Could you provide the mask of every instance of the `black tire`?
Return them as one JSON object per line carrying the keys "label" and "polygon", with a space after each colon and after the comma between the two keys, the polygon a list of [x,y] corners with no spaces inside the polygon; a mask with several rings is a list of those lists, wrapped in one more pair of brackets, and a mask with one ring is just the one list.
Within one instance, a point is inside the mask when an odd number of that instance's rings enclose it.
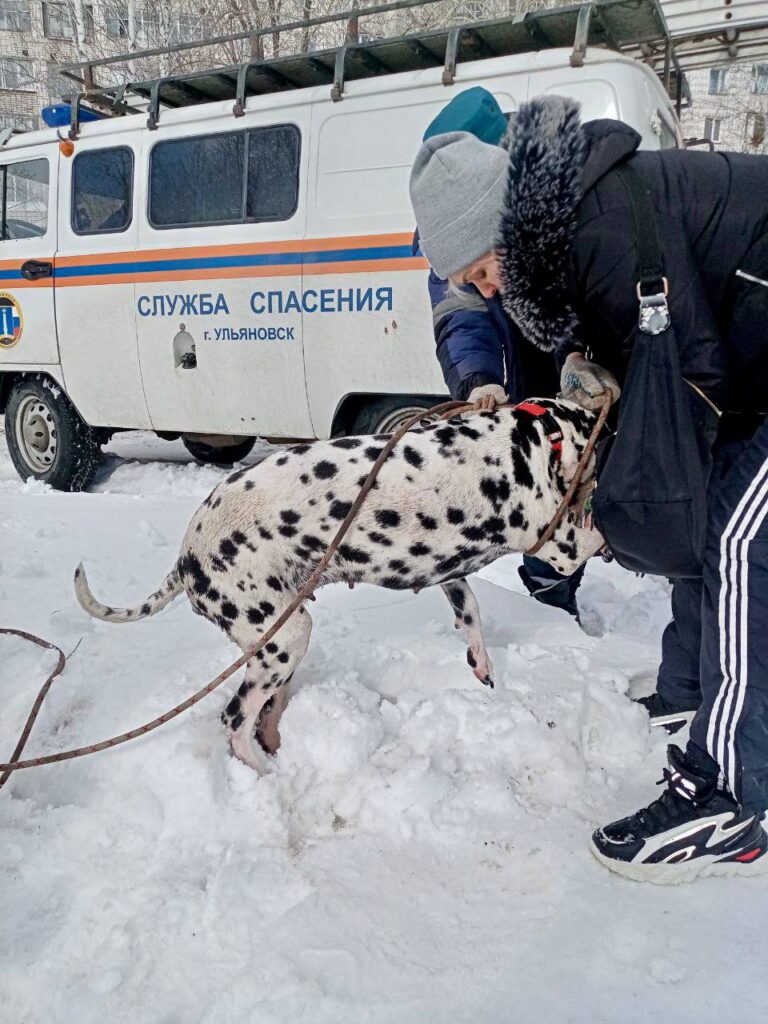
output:
{"label": "black tire", "polygon": [[409,396],[397,395],[373,399],[362,408],[355,418],[351,433],[356,434],[378,434],[393,433],[407,420],[422,410],[428,409],[439,403],[441,399],[422,396]]}
{"label": "black tire", "polygon": [[238,443],[221,447],[217,447],[182,437],[183,444],[196,461],[207,465],[230,466],[248,456],[255,445],[256,438],[244,438]]}
{"label": "black tire", "polygon": [[102,459],[100,432],[84,422],[59,386],[45,377],[23,378],[12,385],[8,399],[5,415],[6,440],[13,464],[23,480],[32,477],[48,484],[58,490],[74,492],[88,488]]}

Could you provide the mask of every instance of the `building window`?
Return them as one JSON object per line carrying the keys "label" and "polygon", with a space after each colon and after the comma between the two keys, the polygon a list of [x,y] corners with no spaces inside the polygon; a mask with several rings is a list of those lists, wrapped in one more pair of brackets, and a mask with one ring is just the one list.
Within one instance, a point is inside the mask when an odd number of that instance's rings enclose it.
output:
{"label": "building window", "polygon": [[0,60],[0,90],[27,91],[35,91],[35,86],[32,60],[3,57]]}
{"label": "building window", "polygon": [[750,91],[754,94],[768,94],[768,64],[757,64],[752,66],[752,79],[750,87]]}
{"label": "building window", "polygon": [[[214,28],[199,16],[167,11],[162,15],[156,10],[144,10],[137,8],[134,15],[134,28],[135,40],[145,45],[174,45],[181,42],[196,40],[215,33]],[[108,14],[105,18],[105,26],[108,35],[113,38],[128,39],[130,27],[127,9],[118,10]]]}
{"label": "building window", "polygon": [[0,240],[5,241],[44,236],[47,230],[49,178],[48,160],[36,159],[0,166]]}
{"label": "building window", "polygon": [[133,152],[127,147],[117,147],[81,153],[75,156],[73,168],[72,204],[71,219],[73,231],[77,234],[117,233],[126,230],[132,219]]}
{"label": "building window", "polygon": [[0,0],[0,30],[7,31],[29,31],[31,27],[31,15],[28,0]]}
{"label": "building window", "polygon": [[718,143],[720,141],[721,119],[717,118],[705,117],[704,132],[704,138],[714,143]]}
{"label": "building window", "polygon": [[49,62],[46,67],[47,84],[47,91],[50,102],[57,103],[74,94],[78,91],[76,83],[60,74],[60,65],[55,62]]}
{"label": "building window", "polygon": [[[69,3],[51,2],[44,2],[42,6],[43,10],[43,28],[45,37],[53,39],[76,40],[76,22],[74,14],[74,9]],[[85,40],[93,37],[93,10],[92,5],[83,5],[83,13]]]}
{"label": "building window", "polygon": [[752,111],[747,113],[746,128],[746,138],[748,143],[755,148],[761,147],[765,142],[768,129],[768,119],[765,113],[758,111]]}
{"label": "building window", "polygon": [[727,69],[723,68],[710,69],[709,76],[709,86],[708,90],[709,94],[723,94],[727,92]]}
{"label": "building window", "polygon": [[149,218],[153,227],[160,228],[216,224],[287,220],[294,215],[298,200],[300,133],[294,125],[281,125],[270,127],[161,142],[155,145],[150,154]]}

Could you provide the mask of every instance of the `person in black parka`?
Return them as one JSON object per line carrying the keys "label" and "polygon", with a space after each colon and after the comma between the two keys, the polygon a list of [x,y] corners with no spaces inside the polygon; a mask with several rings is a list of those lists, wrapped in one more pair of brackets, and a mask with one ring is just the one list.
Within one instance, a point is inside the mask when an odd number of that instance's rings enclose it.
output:
{"label": "person in black parka", "polygon": [[651,194],[669,287],[669,308],[677,339],[682,374],[722,411],[708,493],[708,535],[703,578],[673,581],[673,621],[665,632],[657,692],[643,701],[653,722],[674,730],[693,718],[687,749],[670,746],[665,793],[649,806],[594,833],[592,850],[605,865],[630,877],[661,882],[688,880],[702,874],[746,874],[768,871],[768,839],[760,823],[768,802],[768,157],[680,151],[639,151],[640,136],[627,125],[607,119],[580,124],[578,104],[559,97],[544,97],[523,105],[507,133],[503,165],[498,150],[459,132],[437,136],[422,145],[411,175],[411,195],[424,253],[437,274],[457,285],[474,285],[484,297],[500,293],[506,310],[527,339],[560,361],[562,396],[593,409],[602,405],[607,390],[615,398],[624,379],[636,325],[638,264],[633,213],[619,167],[628,162]]}

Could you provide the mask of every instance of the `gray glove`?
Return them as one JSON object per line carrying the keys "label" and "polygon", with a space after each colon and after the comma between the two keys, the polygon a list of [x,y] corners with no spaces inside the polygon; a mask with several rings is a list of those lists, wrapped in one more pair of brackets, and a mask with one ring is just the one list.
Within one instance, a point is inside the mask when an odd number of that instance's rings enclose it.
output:
{"label": "gray glove", "polygon": [[468,402],[474,404],[478,410],[487,411],[493,411],[497,406],[506,404],[509,399],[503,387],[497,384],[487,384],[475,388],[471,391],[467,399]]}
{"label": "gray glove", "polygon": [[610,372],[596,364],[588,361],[581,352],[573,352],[566,359],[561,372],[561,391],[559,397],[576,403],[588,410],[595,411],[602,408],[607,392],[611,397],[611,403],[617,401],[622,391],[615,377]]}

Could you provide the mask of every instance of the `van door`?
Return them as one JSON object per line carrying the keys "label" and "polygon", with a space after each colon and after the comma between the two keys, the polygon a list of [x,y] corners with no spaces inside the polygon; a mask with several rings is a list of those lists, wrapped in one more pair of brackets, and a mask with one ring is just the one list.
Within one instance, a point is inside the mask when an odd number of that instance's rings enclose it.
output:
{"label": "van door", "polygon": [[225,113],[201,117],[170,115],[157,132],[148,135],[142,176],[148,193],[138,242],[136,310],[140,357],[148,406],[154,429],[201,434],[306,437],[312,432],[304,379],[301,294],[309,116],[306,108],[247,110],[244,119],[234,120],[229,104]]}
{"label": "van door", "polygon": [[96,426],[147,428],[151,427],[143,391],[136,339],[134,282],[131,270],[136,250],[138,206],[135,183],[140,133],[119,120],[109,133],[101,123],[77,142],[74,156],[60,161],[59,248],[56,270],[56,303],[63,375],[67,393],[87,423]]}
{"label": "van door", "polygon": [[54,272],[57,224],[56,217],[58,145],[52,144],[30,147],[22,152],[0,152],[0,364],[55,364],[59,361],[54,310]]}

